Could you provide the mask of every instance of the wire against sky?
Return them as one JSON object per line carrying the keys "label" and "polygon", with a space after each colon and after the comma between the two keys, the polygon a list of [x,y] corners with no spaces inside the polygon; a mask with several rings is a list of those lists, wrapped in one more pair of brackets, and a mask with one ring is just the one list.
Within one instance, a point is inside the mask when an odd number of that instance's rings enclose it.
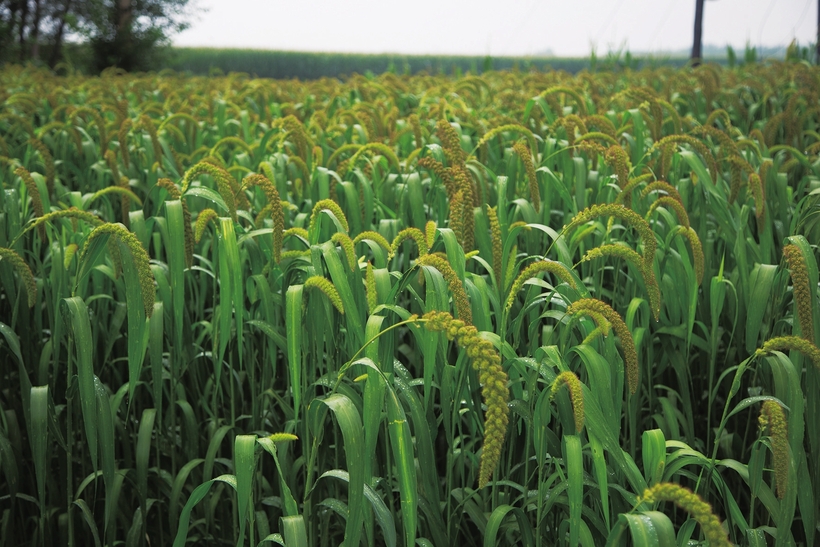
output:
{"label": "wire against sky", "polygon": [[[379,0],[305,0],[297,3],[278,0],[199,0],[199,6],[207,10],[196,14],[190,29],[175,37],[174,44],[181,46],[239,47],[264,49],[377,53],[496,55],[536,55],[548,53],[558,56],[587,56],[593,46],[599,53],[626,48],[633,52],[685,51],[691,47],[695,0],[578,0],[571,2],[552,0],[417,0],[410,4]],[[794,39],[803,44],[815,42],[815,18],[809,9],[812,0],[720,0],[705,3],[703,43],[741,48],[748,44],[759,46],[781,46]]]}

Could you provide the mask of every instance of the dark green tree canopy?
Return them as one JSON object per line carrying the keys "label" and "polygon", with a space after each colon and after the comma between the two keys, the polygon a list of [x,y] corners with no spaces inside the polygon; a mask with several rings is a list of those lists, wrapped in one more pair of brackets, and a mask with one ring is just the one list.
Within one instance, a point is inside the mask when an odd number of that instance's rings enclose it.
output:
{"label": "dark green tree canopy", "polygon": [[191,0],[0,0],[0,61],[45,61],[52,67],[61,59],[63,45],[67,38],[89,46],[90,57],[89,68],[98,71],[110,66],[136,71],[156,68],[163,46],[168,45],[170,36],[186,28],[193,8]]}

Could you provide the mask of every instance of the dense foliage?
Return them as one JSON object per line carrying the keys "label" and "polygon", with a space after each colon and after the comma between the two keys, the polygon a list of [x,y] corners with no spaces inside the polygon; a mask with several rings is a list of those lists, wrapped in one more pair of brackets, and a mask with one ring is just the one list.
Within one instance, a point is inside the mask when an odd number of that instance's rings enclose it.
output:
{"label": "dense foliage", "polygon": [[107,72],[95,79],[7,66],[0,80],[0,544],[151,545],[278,543],[288,545],[538,545],[669,544],[816,545],[820,510],[820,324],[817,263],[820,238],[820,71],[803,62],[725,69],[713,66],[590,74],[491,72],[478,77],[398,76],[305,82]]}

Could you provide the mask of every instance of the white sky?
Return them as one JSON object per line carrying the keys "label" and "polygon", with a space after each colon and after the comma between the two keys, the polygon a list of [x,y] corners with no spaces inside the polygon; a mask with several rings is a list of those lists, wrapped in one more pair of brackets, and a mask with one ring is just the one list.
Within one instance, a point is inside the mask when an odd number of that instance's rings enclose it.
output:
{"label": "white sky", "polygon": [[[197,9],[192,10],[191,28],[174,37],[174,44],[181,46],[233,47],[303,51],[424,54],[507,55],[535,55],[548,51],[557,56],[588,56],[594,44],[600,56],[623,47],[633,52],[654,52],[691,47],[695,0],[429,0],[193,0]],[[803,46],[816,39],[817,0],[707,0],[704,9],[703,43],[724,46],[730,43],[741,56],[747,42],[757,46],[786,45],[794,38]]]}

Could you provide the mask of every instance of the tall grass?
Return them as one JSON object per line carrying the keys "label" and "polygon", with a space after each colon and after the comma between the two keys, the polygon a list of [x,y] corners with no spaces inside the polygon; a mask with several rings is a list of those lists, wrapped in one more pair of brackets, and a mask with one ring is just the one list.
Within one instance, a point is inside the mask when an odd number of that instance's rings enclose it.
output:
{"label": "tall grass", "polygon": [[820,166],[817,104],[820,72],[804,63],[776,63],[727,69],[714,66],[591,74],[493,72],[464,78],[392,75],[309,82],[255,80],[240,74],[208,78],[108,72],[98,78],[60,77],[30,68],[6,67],[0,77],[0,545],[406,545],[688,545],[814,545],[818,540],[820,473],[820,326],[818,267]]}

